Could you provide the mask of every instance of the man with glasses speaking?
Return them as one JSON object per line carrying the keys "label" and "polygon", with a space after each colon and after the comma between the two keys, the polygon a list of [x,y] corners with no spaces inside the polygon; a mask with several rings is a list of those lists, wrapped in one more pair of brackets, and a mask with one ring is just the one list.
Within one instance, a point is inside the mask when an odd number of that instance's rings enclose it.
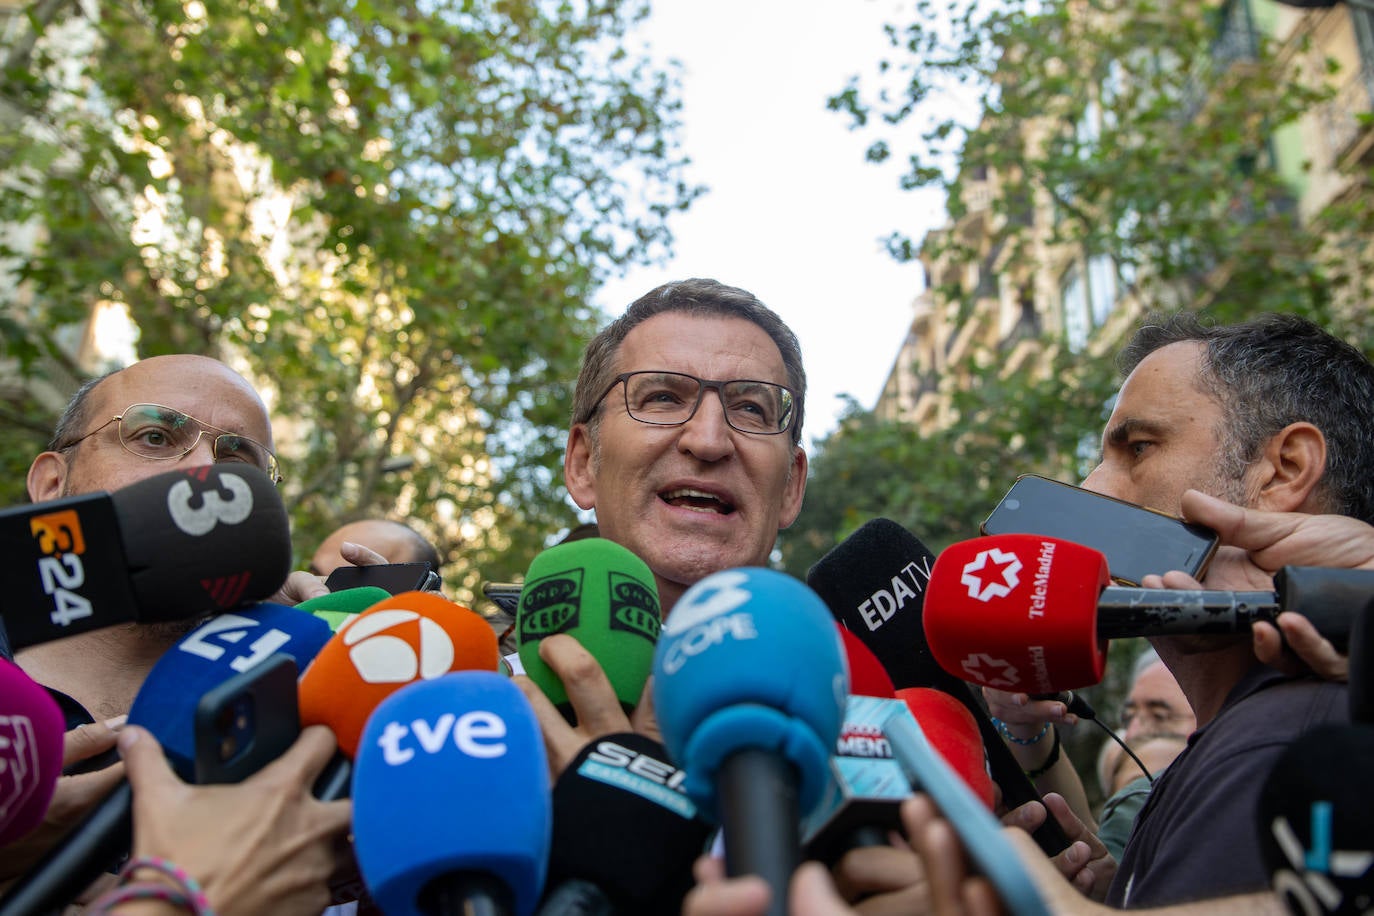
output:
{"label": "man with glasses speaking", "polygon": [[[692,279],[662,285],[641,297],[588,344],[577,383],[564,464],[565,483],[573,500],[583,509],[595,509],[600,534],[637,554],[653,572],[665,618],[684,590],[711,573],[738,566],[766,566],[779,530],[793,523],[801,508],[808,463],[800,444],[806,381],[796,337],[778,316],[748,292],[712,280]],[[570,726],[530,680],[518,679],[541,719],[553,771],[560,772],[587,742],[598,736],[631,729],[656,735],[650,704],[642,702],[629,723],[596,661],[570,636],[552,636],[540,642],[540,655],[571,689],[579,725]]]}

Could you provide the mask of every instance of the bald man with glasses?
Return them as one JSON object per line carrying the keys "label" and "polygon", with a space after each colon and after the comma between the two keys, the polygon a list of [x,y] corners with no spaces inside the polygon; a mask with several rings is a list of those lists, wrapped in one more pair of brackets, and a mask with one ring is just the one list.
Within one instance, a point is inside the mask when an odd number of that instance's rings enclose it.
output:
{"label": "bald man with glasses", "polygon": [[[151,357],[86,384],[77,392],[59,420],[49,448],[35,458],[27,475],[28,494],[35,503],[97,491],[111,491],[172,469],[228,462],[251,463],[277,482],[281,480],[267,409],[251,384],[226,364],[194,354]],[[195,622],[164,624],[134,624],[112,627],[27,648],[18,653],[15,660],[28,674],[58,697],[70,724],[111,719],[125,714],[150,668]],[[326,591],[319,580],[304,573],[295,573],[274,600],[292,604]]]}

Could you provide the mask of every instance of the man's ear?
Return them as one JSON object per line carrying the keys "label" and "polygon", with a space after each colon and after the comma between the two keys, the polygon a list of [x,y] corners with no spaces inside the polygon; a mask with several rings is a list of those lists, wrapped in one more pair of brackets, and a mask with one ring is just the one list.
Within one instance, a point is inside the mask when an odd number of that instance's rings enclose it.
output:
{"label": "man's ear", "polygon": [[27,488],[30,499],[35,502],[42,502],[59,498],[62,494],[69,469],[66,456],[61,453],[53,451],[45,451],[35,458],[29,469],[27,476]]}
{"label": "man's ear", "polygon": [[1272,511],[1294,512],[1314,510],[1316,494],[1326,470],[1326,444],[1324,434],[1314,425],[1307,422],[1297,422],[1289,425],[1272,437],[1264,446],[1252,470],[1259,474],[1257,491],[1254,496],[1256,508]]}
{"label": "man's ear", "polygon": [[802,505],[808,472],[808,461],[805,451],[799,446],[794,446],[790,474],[785,487],[779,521],[780,530],[788,527],[797,519]]}
{"label": "man's ear", "polygon": [[564,469],[565,485],[571,497],[580,508],[585,510],[595,508],[595,477],[593,465],[593,446],[591,440],[591,434],[586,424],[575,424],[570,430],[564,456]]}

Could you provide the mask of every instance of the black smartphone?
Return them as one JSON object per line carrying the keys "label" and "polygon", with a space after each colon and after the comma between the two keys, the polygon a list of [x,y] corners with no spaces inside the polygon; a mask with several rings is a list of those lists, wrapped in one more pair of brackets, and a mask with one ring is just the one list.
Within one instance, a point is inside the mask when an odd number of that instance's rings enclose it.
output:
{"label": "black smartphone", "polygon": [[1180,569],[1200,579],[1217,548],[1217,534],[1210,529],[1170,515],[1043,477],[1027,475],[1019,477],[979,529],[986,535],[1017,533],[1039,534],[1083,544],[1104,553],[1112,580],[1124,585],[1138,585],[1144,576]]}
{"label": "black smartphone", "polygon": [[517,612],[520,597],[523,587],[522,583],[496,583],[488,582],[482,584],[482,590],[485,597],[494,604],[503,612],[513,617]]}
{"label": "black smartphone", "polygon": [[380,588],[393,595],[411,591],[440,591],[441,581],[438,575],[432,571],[428,562],[414,562],[360,566],[342,565],[330,573],[325,582],[326,587],[332,592],[358,587],[372,586]]}
{"label": "black smartphone", "polygon": [[300,731],[297,697],[297,668],[293,658],[279,652],[256,666],[217,685],[202,696],[195,710],[194,737],[195,755],[193,781],[197,784],[219,784],[240,782],[283,754],[294,743]]}

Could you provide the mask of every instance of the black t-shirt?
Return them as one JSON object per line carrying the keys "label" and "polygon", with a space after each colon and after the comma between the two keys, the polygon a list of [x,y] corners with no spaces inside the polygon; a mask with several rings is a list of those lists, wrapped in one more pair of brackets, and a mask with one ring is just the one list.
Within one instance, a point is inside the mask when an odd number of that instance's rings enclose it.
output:
{"label": "black t-shirt", "polygon": [[1269,881],[1258,841],[1257,815],[1259,790],[1283,749],[1310,728],[1326,722],[1348,722],[1348,694],[1344,684],[1325,683],[1312,678],[1291,678],[1257,663],[1231,691],[1216,718],[1190,736],[1188,745],[1158,780],[1148,801],[1140,813],[1105,902],[1115,907],[1145,908],[1268,889]]}

